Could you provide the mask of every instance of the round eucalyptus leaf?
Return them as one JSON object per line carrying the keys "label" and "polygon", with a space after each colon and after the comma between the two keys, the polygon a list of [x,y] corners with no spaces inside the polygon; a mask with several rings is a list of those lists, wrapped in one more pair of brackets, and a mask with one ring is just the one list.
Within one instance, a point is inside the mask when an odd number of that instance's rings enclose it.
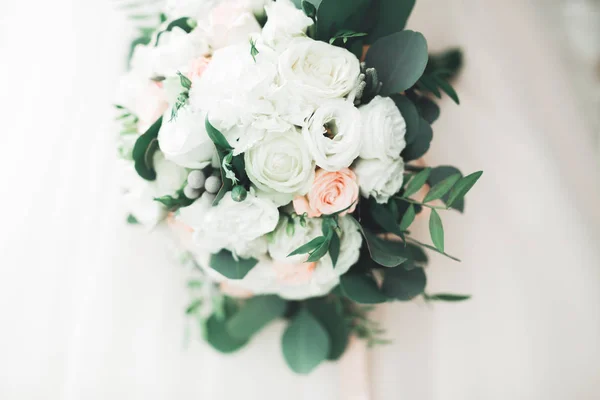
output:
{"label": "round eucalyptus leaf", "polygon": [[224,353],[231,353],[237,351],[247,343],[247,339],[238,339],[231,336],[226,328],[226,320],[220,320],[213,314],[208,320],[206,324],[206,339],[209,344],[218,351]]}
{"label": "round eucalyptus leaf", "polygon": [[[361,304],[375,304],[387,302],[388,297],[382,293],[373,277],[368,274],[348,273],[340,277],[340,285],[345,295],[352,300]],[[394,269],[402,269],[398,267]]]}
{"label": "round eucalyptus leaf", "polygon": [[226,328],[231,337],[242,340],[247,340],[271,322],[285,314],[287,302],[279,297],[274,295],[269,296],[256,296],[246,301],[232,317],[226,322]]}
{"label": "round eucalyptus leaf", "polygon": [[312,299],[307,302],[307,307],[312,314],[321,324],[326,329],[331,341],[331,347],[327,359],[332,360],[336,360],[340,358],[347,346],[350,332],[349,327],[343,316],[342,312],[336,308],[335,304],[328,299],[324,298]]}
{"label": "round eucalyptus leaf", "polygon": [[210,267],[230,279],[243,279],[249,271],[257,265],[258,261],[253,258],[247,259],[239,258],[236,260],[230,252],[226,250],[222,250],[218,253],[211,255],[210,262]]}
{"label": "round eucalyptus leaf", "polygon": [[417,159],[423,156],[429,149],[431,141],[433,137],[433,132],[430,125],[419,113],[412,101],[405,96],[400,95],[396,95],[392,97],[404,119],[407,127],[405,139],[407,144],[401,155],[405,161],[409,161]]}
{"label": "round eucalyptus leaf", "polygon": [[422,75],[428,62],[428,50],[426,40],[422,34],[409,30],[405,30],[380,38],[372,44],[366,56],[366,66],[376,68],[380,81],[384,83],[380,94],[385,95],[397,94],[406,90],[414,85]]}
{"label": "round eucalyptus leaf", "polygon": [[308,374],[327,358],[330,353],[331,344],[329,335],[325,329],[319,322],[307,309],[303,308],[296,315],[290,323],[284,333],[282,340],[282,345],[284,357],[287,363],[292,370],[299,374]]}
{"label": "round eucalyptus leaf", "polygon": [[423,268],[417,267],[410,269],[399,267],[400,268],[389,269],[384,272],[384,279],[382,287],[382,292],[389,297],[397,300],[406,301],[413,299],[424,292],[426,284],[426,276]]}
{"label": "round eucalyptus leaf", "polygon": [[377,0],[373,2],[373,6],[376,10],[374,15],[375,25],[372,31],[370,32],[369,37],[371,43],[380,38],[403,30],[415,4],[415,0]]}

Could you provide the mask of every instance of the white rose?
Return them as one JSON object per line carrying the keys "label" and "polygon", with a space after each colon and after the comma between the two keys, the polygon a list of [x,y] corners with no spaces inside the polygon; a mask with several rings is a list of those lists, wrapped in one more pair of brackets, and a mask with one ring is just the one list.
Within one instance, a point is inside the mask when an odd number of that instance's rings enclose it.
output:
{"label": "white rose", "polygon": [[290,87],[293,93],[318,105],[322,100],[345,97],[356,86],[360,71],[360,62],[353,54],[346,50],[321,41],[316,41],[308,38],[294,39],[280,56],[278,66],[282,84]]}
{"label": "white rose", "polygon": [[214,254],[224,248],[234,250],[242,248],[246,249],[251,242],[274,230],[278,222],[279,214],[277,207],[271,201],[259,198],[251,194],[242,202],[237,202],[232,199],[230,193],[226,193],[218,205],[213,207],[204,214],[201,224],[194,226],[194,242],[200,247]]}
{"label": "white rose", "polygon": [[205,129],[205,120],[206,114],[198,111],[194,111],[191,107],[187,106],[178,111],[177,117],[172,120],[170,110],[163,117],[163,123],[158,135],[159,146],[166,158],[184,167],[198,169],[203,168],[211,162],[215,150],[214,146]]}
{"label": "white rose", "polygon": [[362,119],[362,133],[363,141],[359,156],[364,159],[385,158],[397,159],[406,146],[405,138],[406,128],[406,123],[399,110],[392,99],[385,97],[376,96],[371,102],[366,105],[359,108]]}
{"label": "white rose", "polygon": [[290,222],[288,218],[282,218],[271,238],[268,248],[272,261],[262,260],[255,266],[245,278],[235,282],[239,286],[256,294],[276,294],[286,299],[297,300],[326,295],[339,283],[339,277],[350,269],[359,259],[362,237],[357,227],[349,217],[343,217],[339,219],[342,234],[340,252],[335,269],[328,254],[316,263],[303,263],[307,256],[303,255],[287,257],[287,255],[316,237],[322,235],[320,219],[309,219],[306,226],[302,227],[299,223]]}
{"label": "white rose", "polygon": [[211,9],[208,18],[208,25],[201,23],[200,26],[206,31],[211,49],[220,49],[232,45],[242,43],[247,44],[251,34],[260,32],[261,28],[256,19],[253,13],[243,1],[227,1],[219,4]]}
{"label": "white rose", "polygon": [[175,195],[175,192],[181,188],[187,177],[187,173],[185,169],[165,159],[161,152],[156,152],[154,159],[154,167],[158,177],[153,181],[147,181],[138,176],[133,167],[133,163],[128,163],[123,175],[126,180],[123,184],[126,191],[124,198],[127,209],[139,222],[148,227],[153,227],[166,216],[167,211],[162,204],[154,200],[155,198],[170,195]]}
{"label": "white rose", "polygon": [[318,166],[328,171],[336,171],[349,166],[358,156],[362,143],[360,113],[350,102],[340,99],[335,99],[327,102],[320,106],[310,118],[303,128],[303,135],[310,152]]}
{"label": "white rose", "polygon": [[217,128],[223,131],[231,129],[237,125],[246,125],[252,122],[257,116],[273,114],[275,110],[272,102],[266,99],[274,88],[277,72],[276,65],[266,60],[257,58],[256,64],[250,55],[248,43],[241,45],[228,47],[217,51],[201,77],[193,79],[189,102],[192,107],[208,111],[211,120]]}
{"label": "white rose", "polygon": [[357,175],[360,189],[363,196],[367,198],[372,197],[379,203],[387,203],[390,197],[394,195],[401,189],[403,182],[404,163],[401,157],[396,160],[387,158],[385,159],[361,159],[355,164],[354,171]]}
{"label": "white rose", "polygon": [[204,33],[197,29],[193,30],[189,34],[177,27],[172,30],[161,34],[157,47],[153,42],[146,46],[138,45],[135,49],[131,64],[132,70],[139,71],[149,77],[160,76],[173,76],[179,71],[183,73],[187,72],[191,63],[194,60],[209,53],[209,47]]}
{"label": "white rose", "polygon": [[165,11],[169,18],[174,20],[179,18],[186,17],[194,18],[199,17],[208,12],[213,6],[221,0],[204,0],[200,1],[196,0],[167,0],[165,8]]}
{"label": "white rose", "polygon": [[313,25],[313,20],[304,14],[302,10],[297,9],[290,0],[279,0],[266,5],[265,10],[268,18],[262,32],[262,37],[265,44],[275,49],[284,50],[291,40],[296,37],[304,37],[309,26]]}
{"label": "white rose", "polygon": [[278,201],[281,205],[289,203],[296,195],[303,195],[308,191],[314,179],[315,169],[314,163],[310,155],[302,136],[295,128],[290,126],[288,131],[281,133],[269,133],[264,139],[244,153],[245,167],[249,178],[252,182],[262,193],[283,194],[288,195],[286,199]]}

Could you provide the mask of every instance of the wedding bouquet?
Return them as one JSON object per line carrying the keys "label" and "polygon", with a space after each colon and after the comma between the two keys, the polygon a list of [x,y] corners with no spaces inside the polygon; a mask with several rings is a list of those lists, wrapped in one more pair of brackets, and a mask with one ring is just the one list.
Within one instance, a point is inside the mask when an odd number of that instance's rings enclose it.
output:
{"label": "wedding bouquet", "polygon": [[[458,69],[462,58],[457,50],[430,57],[424,35],[404,28],[415,0],[187,0],[167,2],[156,29],[144,28],[133,50],[130,70],[123,79],[118,107],[122,124],[118,148],[126,166],[125,198],[130,214],[128,221],[153,227],[162,222],[185,248],[189,262],[196,266],[197,276],[188,283],[195,297],[187,312],[200,320],[205,340],[222,353],[238,350],[271,321],[281,318],[289,321],[281,342],[285,359],[295,373],[308,373],[324,360],[337,360],[343,353],[352,334],[378,344],[382,330],[368,316],[369,305],[424,296],[426,300],[462,300],[469,296],[425,293],[427,250],[445,254],[444,231],[438,210],[463,210],[465,195],[481,176],[481,171],[465,177],[454,167],[427,168],[420,160],[431,144],[433,123],[440,114],[434,98],[446,93],[458,103],[457,95],[448,82]],[[410,228],[417,215],[428,213],[432,246],[412,238]]]}

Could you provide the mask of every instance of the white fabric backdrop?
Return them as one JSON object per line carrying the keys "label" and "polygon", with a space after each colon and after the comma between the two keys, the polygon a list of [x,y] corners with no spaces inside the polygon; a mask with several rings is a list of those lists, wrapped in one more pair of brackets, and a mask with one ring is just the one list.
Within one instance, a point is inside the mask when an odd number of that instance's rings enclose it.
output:
{"label": "white fabric backdrop", "polygon": [[[325,364],[309,377],[297,377],[288,372],[278,350],[282,325],[270,327],[237,356],[223,357],[193,338],[185,347],[186,322],[181,313],[188,299],[184,286],[186,275],[159,238],[125,225],[118,192],[110,104],[125,55],[126,23],[109,2],[70,0],[39,2],[4,2],[0,6],[1,92],[0,175],[3,186],[0,207],[5,213],[0,231],[0,399],[234,399],[337,399],[344,383],[338,365]],[[432,164],[454,163],[465,171],[485,170],[484,178],[470,195],[466,215],[446,214],[447,248],[464,260],[461,265],[432,256],[428,290],[472,293],[474,297],[469,303],[428,307],[418,303],[385,305],[377,313],[395,344],[375,349],[369,357],[374,400],[595,399],[600,395],[600,305],[599,192],[591,125],[580,111],[563,62],[554,45],[552,26],[544,26],[530,3],[520,1],[456,0],[450,1],[420,0],[410,26],[425,33],[433,50],[456,44],[465,47],[468,63],[457,86],[463,103],[459,108],[445,100],[443,116],[434,126],[436,139],[427,160]]]}

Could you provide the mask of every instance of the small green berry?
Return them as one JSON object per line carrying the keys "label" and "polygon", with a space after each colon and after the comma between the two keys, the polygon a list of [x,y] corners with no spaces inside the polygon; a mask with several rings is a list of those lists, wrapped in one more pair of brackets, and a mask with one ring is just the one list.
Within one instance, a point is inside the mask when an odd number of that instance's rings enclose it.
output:
{"label": "small green berry", "polygon": [[241,202],[245,200],[247,196],[247,191],[243,186],[239,185],[237,185],[232,189],[231,194],[232,199],[237,202]]}

